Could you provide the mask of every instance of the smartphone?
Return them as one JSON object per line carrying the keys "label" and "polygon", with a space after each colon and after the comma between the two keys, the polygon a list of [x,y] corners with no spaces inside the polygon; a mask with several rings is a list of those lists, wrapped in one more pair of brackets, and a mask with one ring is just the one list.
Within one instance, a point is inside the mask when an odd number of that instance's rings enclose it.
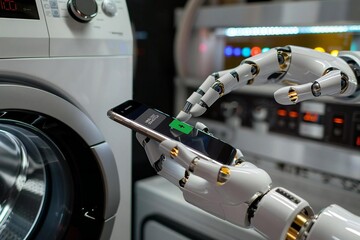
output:
{"label": "smartphone", "polygon": [[219,139],[201,130],[195,128],[191,125],[180,121],[156,109],[150,108],[143,104],[133,100],[129,100],[109,110],[108,113],[109,118],[133,130],[159,142],[161,142],[166,139],[172,139],[180,142],[187,146],[190,151],[199,156],[208,160],[216,160],[216,161],[227,165],[232,163],[236,154],[236,149],[230,145]]}

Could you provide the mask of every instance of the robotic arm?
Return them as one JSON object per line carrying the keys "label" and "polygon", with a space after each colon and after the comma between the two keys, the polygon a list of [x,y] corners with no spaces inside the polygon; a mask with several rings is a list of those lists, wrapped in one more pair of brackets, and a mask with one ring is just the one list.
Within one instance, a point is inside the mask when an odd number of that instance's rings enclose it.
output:
{"label": "robotic arm", "polygon": [[278,83],[292,85],[281,88],[275,92],[274,97],[277,102],[284,105],[295,104],[299,102],[327,95],[345,98],[354,95],[357,89],[358,81],[360,81],[360,53],[356,52],[343,52],[337,57],[306,48],[294,46],[288,46],[284,47],[274,48],[266,52],[244,60],[239,66],[233,69],[222,71],[211,74],[199,88],[188,98],[183,110],[179,114],[177,118],[186,122],[192,116],[196,117],[201,115],[219,98],[237,88],[247,85],[261,85],[269,83]]}
{"label": "robotic arm", "polygon": [[252,228],[262,234],[265,238],[275,240],[327,240],[331,239],[348,240],[360,239],[360,218],[336,205],[329,206],[316,216],[312,209],[305,200],[286,189],[278,187],[271,190],[271,180],[267,173],[250,163],[237,159],[232,166],[222,165],[214,161],[210,162],[195,155],[179,142],[168,140],[158,143],[148,139],[142,135],[137,134],[138,141],[143,145],[152,165],[159,175],[167,179],[179,188],[183,192],[184,200],[210,213],[243,228]]}
{"label": "robotic arm", "polygon": [[[360,218],[336,205],[331,205],[315,215],[312,209],[305,200],[284,188],[271,188],[271,179],[267,173],[248,162],[243,161],[243,155],[239,149],[232,165],[224,165],[218,162],[205,160],[189,151],[182,143],[176,141],[168,140],[158,143],[139,134],[137,138],[144,148],[149,159],[156,172],[180,188],[185,200],[194,205],[236,225],[247,228],[253,228],[268,239],[279,240],[299,240],[360,239]],[[270,51],[245,60],[237,68],[212,74],[205,81],[188,99],[183,110],[177,115],[180,120],[186,121],[193,116],[200,116],[220,97],[238,87],[251,84],[256,85],[272,82],[291,83],[290,87],[281,88],[275,94],[275,100],[281,104],[291,104],[325,95],[341,97],[349,97],[356,92],[359,75],[360,53],[342,53],[340,57],[336,57],[304,48],[292,46],[272,49]],[[199,124],[196,128],[205,128]]]}

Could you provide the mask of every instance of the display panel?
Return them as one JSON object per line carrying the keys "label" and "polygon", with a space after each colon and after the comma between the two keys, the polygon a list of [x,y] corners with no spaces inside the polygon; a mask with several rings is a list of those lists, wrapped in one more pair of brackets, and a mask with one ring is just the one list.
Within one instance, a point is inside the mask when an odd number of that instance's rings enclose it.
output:
{"label": "display panel", "polygon": [[10,18],[31,19],[39,19],[39,13],[38,13],[36,4],[35,0],[0,0],[0,18]]}

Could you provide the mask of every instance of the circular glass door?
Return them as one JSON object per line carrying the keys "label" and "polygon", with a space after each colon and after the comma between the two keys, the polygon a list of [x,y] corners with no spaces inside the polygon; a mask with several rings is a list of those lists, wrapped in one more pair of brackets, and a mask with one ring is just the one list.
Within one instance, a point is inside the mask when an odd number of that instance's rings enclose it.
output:
{"label": "circular glass door", "polygon": [[[27,124],[17,121],[0,119],[0,233],[1,239],[29,239],[36,234],[38,225],[43,223],[44,217],[51,202],[47,201],[55,194],[59,196],[62,195],[61,202],[58,206],[58,219],[54,218],[48,223],[48,227],[53,228],[54,233],[62,234],[55,229],[62,225],[66,226],[70,215],[68,211],[71,207],[72,202],[71,197],[72,188],[70,183],[72,179],[67,166],[63,164],[63,157],[53,142],[37,129]],[[53,181],[62,183],[55,192],[51,186]],[[57,174],[49,174],[55,170],[60,172]]]}
{"label": "circular glass door", "polygon": [[[115,158],[101,131],[89,117],[77,107],[51,89],[44,90],[21,84],[32,81],[14,79],[18,84],[12,84],[12,79],[3,79],[0,75],[0,127],[3,139],[7,141],[2,150],[7,159],[18,159],[10,160],[12,165],[8,166],[4,158],[0,154],[0,208],[6,207],[0,213],[4,216],[0,222],[0,239],[5,239],[5,234],[13,239],[24,239],[31,240],[38,239],[55,240],[74,239],[78,240],[93,239],[108,239],[112,231],[120,199],[120,185]],[[29,191],[26,182],[35,184],[31,184],[37,191]],[[29,210],[31,207],[31,217],[21,210]],[[23,228],[23,222],[27,223],[28,228]],[[27,158],[19,157],[26,153]],[[29,167],[34,162],[36,167]]]}

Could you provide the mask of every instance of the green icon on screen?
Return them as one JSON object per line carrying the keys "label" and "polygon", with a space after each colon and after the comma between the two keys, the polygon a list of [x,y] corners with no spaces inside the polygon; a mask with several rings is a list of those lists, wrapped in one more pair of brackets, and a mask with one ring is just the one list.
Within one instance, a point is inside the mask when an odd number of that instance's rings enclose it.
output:
{"label": "green icon on screen", "polygon": [[190,125],[186,123],[180,121],[176,119],[175,119],[169,124],[170,128],[175,129],[185,134],[189,134],[192,130],[194,128]]}

